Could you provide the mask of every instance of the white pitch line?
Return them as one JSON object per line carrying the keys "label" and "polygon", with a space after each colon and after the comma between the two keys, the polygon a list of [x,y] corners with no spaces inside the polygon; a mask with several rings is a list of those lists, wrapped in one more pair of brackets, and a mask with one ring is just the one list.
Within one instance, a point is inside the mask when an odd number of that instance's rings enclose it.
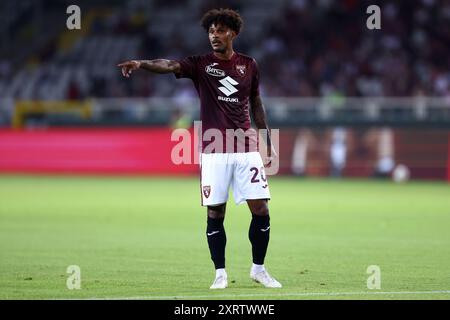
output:
{"label": "white pitch line", "polygon": [[266,293],[254,294],[225,294],[217,295],[213,294],[209,295],[190,295],[168,296],[146,296],[124,297],[88,298],[88,300],[142,300],[146,299],[155,300],[184,299],[196,299],[207,298],[211,299],[216,298],[228,298],[251,297],[283,297],[296,296],[300,297],[317,296],[330,296],[375,295],[417,295],[421,294],[425,295],[432,294],[450,294],[450,290],[441,290],[439,291],[406,291],[388,292],[374,291],[366,292],[362,291],[358,292],[327,292],[305,293],[290,293],[270,294]]}

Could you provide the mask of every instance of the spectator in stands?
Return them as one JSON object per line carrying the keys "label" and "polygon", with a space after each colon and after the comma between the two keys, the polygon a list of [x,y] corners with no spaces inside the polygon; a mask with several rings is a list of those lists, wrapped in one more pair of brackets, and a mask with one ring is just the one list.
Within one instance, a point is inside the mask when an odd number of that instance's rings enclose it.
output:
{"label": "spectator in stands", "polygon": [[[367,2],[351,0],[340,1],[336,0],[321,1],[291,0],[284,2],[279,11],[268,7],[265,21],[259,25],[264,30],[262,38],[250,38],[242,45],[246,50],[257,53],[262,76],[261,83],[267,96],[325,96],[329,95],[346,96],[413,96],[419,87],[425,96],[439,96],[450,97],[450,66],[449,57],[450,30],[448,23],[450,16],[450,2],[432,0],[392,1],[383,5],[381,30],[368,30],[365,23]],[[191,37],[179,37],[169,31],[169,38],[165,33],[154,32],[153,15],[157,16],[160,11],[181,11],[188,7],[199,12],[214,6],[230,6],[245,13],[256,9],[245,1],[224,1],[208,0],[178,5],[180,1],[164,0],[149,4],[144,1],[135,1],[138,5],[125,4],[114,7],[110,16],[97,16],[83,40],[96,36],[95,41],[107,43],[111,37],[118,40],[113,42],[118,45],[122,39],[137,37],[141,46],[132,52],[141,57],[170,56],[183,56],[192,54]],[[109,92],[120,91],[114,96],[122,96],[122,92],[137,97],[147,93],[153,96],[172,96],[177,89],[169,77],[163,78],[158,86],[145,91],[138,82],[133,82],[130,88],[124,88],[124,82],[118,84],[108,72],[98,72],[85,59],[90,48],[86,41],[76,44],[70,53],[57,46],[53,38],[48,45],[41,46],[42,68],[47,64],[54,65],[58,68],[87,69],[87,81],[94,83],[103,77],[104,85],[87,85],[89,96],[102,96]],[[120,48],[110,50],[101,65],[115,65],[120,59]],[[18,90],[13,90],[15,97],[37,98],[26,94],[30,92],[41,93],[39,89],[28,90],[24,86]],[[18,77],[22,76],[37,86],[44,86],[42,82],[19,74],[25,69],[22,63],[12,71]],[[0,75],[0,89],[14,83],[9,77]],[[186,14],[186,26],[195,26],[197,17]],[[33,19],[23,23],[33,24]],[[147,5],[147,10],[140,8]]]}

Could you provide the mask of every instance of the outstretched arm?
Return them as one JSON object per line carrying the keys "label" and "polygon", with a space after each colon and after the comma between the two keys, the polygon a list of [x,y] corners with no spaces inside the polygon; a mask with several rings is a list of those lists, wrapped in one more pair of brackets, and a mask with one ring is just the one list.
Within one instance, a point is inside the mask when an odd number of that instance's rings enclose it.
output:
{"label": "outstretched arm", "polygon": [[132,60],[121,63],[116,66],[121,67],[121,70],[124,77],[129,77],[133,71],[139,69],[144,69],[156,73],[160,74],[171,73],[180,73],[180,65],[177,61],[164,59],[156,59],[152,60]]}
{"label": "outstretched arm", "polygon": [[269,165],[273,158],[277,156],[276,152],[272,143],[270,131],[266,119],[266,114],[265,109],[260,96],[256,95],[251,98],[250,102],[251,104],[251,110],[253,119],[257,128],[258,129],[262,129],[266,130],[267,134],[265,143],[267,147],[267,161],[264,165]]}

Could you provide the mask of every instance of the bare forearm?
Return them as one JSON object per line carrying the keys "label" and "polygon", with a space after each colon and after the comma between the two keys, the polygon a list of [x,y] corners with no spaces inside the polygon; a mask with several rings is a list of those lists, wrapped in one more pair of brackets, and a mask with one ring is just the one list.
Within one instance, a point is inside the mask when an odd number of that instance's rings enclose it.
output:
{"label": "bare forearm", "polygon": [[175,73],[179,71],[180,66],[178,62],[176,61],[164,59],[156,59],[152,60],[139,60],[140,64],[139,68],[147,70],[152,72],[161,74],[170,73]]}
{"label": "bare forearm", "polygon": [[259,97],[254,97],[251,101],[251,107],[253,119],[257,129],[262,129],[266,130],[267,134],[266,142],[269,149],[270,149],[272,145],[271,140],[270,131],[266,118],[266,114],[264,106],[260,97],[258,96]]}
{"label": "bare forearm", "polygon": [[251,107],[253,119],[257,128],[260,129],[267,129],[268,131],[268,127],[266,119],[266,113],[260,97],[256,97],[251,100]]}

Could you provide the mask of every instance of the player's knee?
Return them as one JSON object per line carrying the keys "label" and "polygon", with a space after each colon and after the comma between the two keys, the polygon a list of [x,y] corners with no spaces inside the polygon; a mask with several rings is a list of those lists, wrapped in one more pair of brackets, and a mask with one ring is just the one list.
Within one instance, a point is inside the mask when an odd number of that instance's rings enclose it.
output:
{"label": "player's knee", "polygon": [[269,214],[269,210],[267,201],[256,201],[251,204],[250,209],[252,214],[260,216],[268,216]]}
{"label": "player's knee", "polygon": [[224,218],[225,214],[225,204],[221,204],[223,205],[213,206],[208,206],[207,209],[207,213],[209,218],[215,219]]}

